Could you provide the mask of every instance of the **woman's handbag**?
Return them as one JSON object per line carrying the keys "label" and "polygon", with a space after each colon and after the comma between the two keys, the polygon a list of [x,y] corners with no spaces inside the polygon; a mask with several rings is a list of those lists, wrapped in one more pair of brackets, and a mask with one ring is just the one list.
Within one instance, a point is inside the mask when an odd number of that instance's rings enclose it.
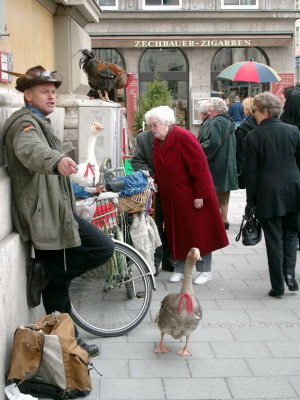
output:
{"label": "woman's handbag", "polygon": [[252,208],[245,211],[245,215],[243,215],[243,219],[240,228],[239,232],[235,239],[237,241],[239,241],[241,236],[242,236],[242,241],[243,245],[248,246],[253,246],[260,242],[262,238],[262,230],[261,226],[259,222],[255,216],[255,213],[253,208]]}

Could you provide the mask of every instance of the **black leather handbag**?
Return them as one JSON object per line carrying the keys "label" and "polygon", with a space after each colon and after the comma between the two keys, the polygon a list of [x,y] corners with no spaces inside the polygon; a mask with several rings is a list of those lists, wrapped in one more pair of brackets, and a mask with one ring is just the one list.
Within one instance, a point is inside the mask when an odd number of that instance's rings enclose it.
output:
{"label": "black leather handbag", "polygon": [[242,236],[242,244],[246,246],[253,246],[260,242],[262,238],[262,229],[260,224],[255,215],[254,209],[252,208],[247,210],[243,216],[243,219],[240,228],[239,232],[235,239],[237,241],[239,241],[241,236]]}

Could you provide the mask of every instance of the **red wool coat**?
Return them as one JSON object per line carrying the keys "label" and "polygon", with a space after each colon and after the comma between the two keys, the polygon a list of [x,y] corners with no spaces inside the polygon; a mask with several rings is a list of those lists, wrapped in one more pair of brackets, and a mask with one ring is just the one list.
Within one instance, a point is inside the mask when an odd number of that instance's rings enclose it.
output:
{"label": "red wool coat", "polygon": [[[224,247],[228,245],[228,240],[219,209],[214,187],[205,154],[195,136],[188,131],[175,125],[163,142],[156,138],[154,142],[153,160],[154,162],[155,178],[158,185],[164,216],[164,221],[173,260],[185,259],[191,247],[198,247],[202,255]],[[198,210],[194,206],[194,199],[204,198],[204,206]]]}

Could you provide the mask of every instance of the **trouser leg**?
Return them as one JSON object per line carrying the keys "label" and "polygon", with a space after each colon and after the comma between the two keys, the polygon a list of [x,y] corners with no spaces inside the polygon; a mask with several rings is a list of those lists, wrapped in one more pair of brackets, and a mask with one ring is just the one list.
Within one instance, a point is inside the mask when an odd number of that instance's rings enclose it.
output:
{"label": "trouser leg", "polygon": [[159,266],[161,260],[163,264],[167,266],[172,265],[173,263],[171,259],[171,255],[167,237],[166,231],[164,227],[164,222],[163,211],[161,206],[160,197],[159,193],[156,193],[155,210],[155,221],[162,244],[162,245],[157,248],[154,255],[155,265]]}
{"label": "trouser leg", "polygon": [[196,268],[198,272],[211,272],[212,257],[212,253],[209,253],[202,256],[201,255],[202,261],[197,261],[196,264]]}
{"label": "trouser leg", "polygon": [[290,276],[294,277],[295,275],[297,245],[298,214],[292,213],[294,214],[289,214],[283,217],[283,272],[284,276],[290,275]]}
{"label": "trouser leg", "polygon": [[266,245],[271,286],[274,289],[279,291],[284,289],[283,266],[283,238],[282,217],[275,217],[260,220],[264,233]]}
{"label": "trouser leg", "polygon": [[81,239],[81,246],[65,249],[67,250],[36,250],[36,258],[46,261],[44,269],[45,275],[50,282],[42,294],[44,306],[47,313],[54,311],[69,312],[70,310],[69,285],[71,280],[87,271],[103,264],[109,260],[113,254],[114,250],[114,243],[109,237],[93,225],[75,215],[75,218],[79,225],[79,232]]}
{"label": "trouser leg", "polygon": [[[211,270],[212,257],[212,253],[208,253],[208,254],[201,256],[202,260],[203,261],[198,260],[196,263],[196,270],[199,272],[210,272]],[[178,259],[180,260],[176,260],[175,265],[174,272],[179,273],[184,273],[184,268],[186,260],[182,259]]]}

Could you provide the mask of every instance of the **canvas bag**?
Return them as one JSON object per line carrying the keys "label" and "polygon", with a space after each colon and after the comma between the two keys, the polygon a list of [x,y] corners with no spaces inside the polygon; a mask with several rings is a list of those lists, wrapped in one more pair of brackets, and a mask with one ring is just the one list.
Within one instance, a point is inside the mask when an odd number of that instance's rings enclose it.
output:
{"label": "canvas bag", "polygon": [[43,397],[58,399],[73,399],[87,395],[92,390],[89,372],[90,357],[86,350],[79,346],[75,337],[74,330],[74,324],[69,314],[55,312],[37,321],[29,326],[17,328],[14,338],[11,360],[7,374],[7,378],[20,383],[19,387],[21,392]]}

